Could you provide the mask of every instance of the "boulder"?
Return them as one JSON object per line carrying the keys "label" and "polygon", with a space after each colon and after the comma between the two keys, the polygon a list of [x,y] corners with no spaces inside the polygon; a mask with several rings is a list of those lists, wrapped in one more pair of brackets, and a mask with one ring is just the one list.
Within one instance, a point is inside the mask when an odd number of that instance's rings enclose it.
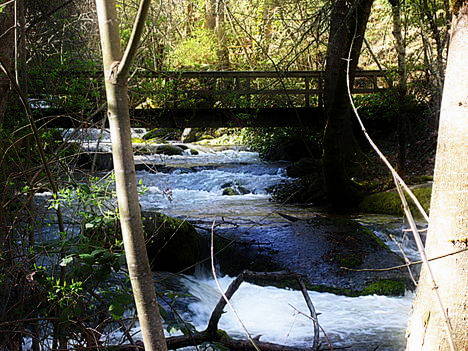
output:
{"label": "boulder", "polygon": [[[381,192],[366,196],[359,205],[359,210],[366,213],[383,214],[402,216],[404,214],[400,198],[396,190]],[[429,210],[432,188],[432,184],[430,183],[423,184],[411,187],[413,192],[420,202],[427,213]],[[408,203],[412,211],[415,215],[420,216],[419,212],[413,202],[409,200]]]}
{"label": "boulder", "polygon": [[194,267],[200,258],[200,237],[194,226],[185,220],[175,218],[156,212],[142,212],[144,229],[147,239],[147,250],[149,259],[153,270],[175,272],[179,272],[184,270],[185,273],[190,273],[194,271]]}
{"label": "boulder", "polygon": [[188,143],[195,142],[197,139],[197,135],[198,131],[194,128],[185,128],[181,136],[180,140],[184,143]]}
{"label": "boulder", "polygon": [[142,144],[135,144],[134,143],[133,148],[134,155],[151,155],[156,153],[159,146],[160,145]]}
{"label": "boulder", "polygon": [[155,153],[157,154],[161,154],[170,156],[177,155],[182,155],[184,150],[181,148],[177,146],[169,144],[165,144],[167,145],[160,145],[156,148]]}
{"label": "boulder", "polygon": [[[414,289],[413,284],[406,269],[377,271],[359,271],[353,269],[370,268],[386,268],[404,264],[403,259],[393,252],[369,229],[353,220],[340,217],[317,217],[306,219],[300,219],[284,215],[290,222],[280,227],[264,228],[228,228],[217,231],[220,236],[215,238],[215,251],[220,251],[216,256],[217,262],[225,274],[236,275],[246,269],[264,271],[285,270],[303,275],[306,279],[307,289],[350,296],[378,294],[383,295],[403,295],[406,289]],[[272,285],[297,289],[296,281],[256,281],[257,284]],[[412,273],[417,276],[416,268]],[[223,245],[227,247],[225,252]]]}
{"label": "boulder", "polygon": [[223,191],[222,195],[226,195],[230,196],[235,195],[243,195],[251,193],[252,192],[248,189],[240,185],[235,182],[228,182],[222,185],[221,184],[221,189],[223,189]]}
{"label": "boulder", "polygon": [[240,195],[240,193],[233,188],[231,187],[228,187],[224,188],[222,195],[229,196]]}
{"label": "boulder", "polygon": [[95,167],[93,168],[97,171],[108,171],[113,170],[113,158],[111,152],[83,152],[79,154],[77,164],[78,166],[87,169],[91,169],[93,162],[95,162]]}
{"label": "boulder", "polygon": [[[146,244],[148,256],[152,270],[157,271],[179,272],[192,273],[197,262],[199,262],[201,251],[200,236],[194,227],[188,222],[184,220],[171,217],[158,212],[146,212],[142,212],[142,217],[146,240]],[[114,243],[117,238],[121,239],[121,232],[118,219],[89,228],[85,228],[83,233],[90,241],[96,241],[96,246],[108,243]]]}
{"label": "boulder", "polygon": [[174,146],[176,146],[184,150],[188,150],[189,148],[187,145],[183,144],[174,144]]}
{"label": "boulder", "polygon": [[157,138],[168,140],[178,140],[181,132],[181,129],[177,128],[156,128],[149,131],[141,137],[143,138],[141,139],[147,140]]}
{"label": "boulder", "polygon": [[251,191],[246,188],[242,186],[238,185],[237,188],[238,192],[243,195],[251,193]]}

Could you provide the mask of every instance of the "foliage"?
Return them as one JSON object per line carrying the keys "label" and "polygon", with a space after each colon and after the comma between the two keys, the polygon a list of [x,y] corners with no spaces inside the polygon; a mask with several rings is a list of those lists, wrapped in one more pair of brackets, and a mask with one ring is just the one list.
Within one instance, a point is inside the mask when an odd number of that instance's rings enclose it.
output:
{"label": "foliage", "polygon": [[192,33],[192,36],[184,39],[172,49],[168,56],[169,63],[172,67],[180,69],[195,68],[204,68],[214,66],[218,59],[215,46],[216,40],[214,34],[202,28],[199,28]]}
{"label": "foliage", "polygon": [[404,99],[401,98],[397,89],[387,89],[385,91],[373,94],[360,95],[355,98],[356,105],[359,109],[360,116],[364,119],[366,125],[375,130],[378,129],[382,129],[386,131],[395,131],[398,120],[403,113],[407,115],[410,120],[418,117],[425,112],[425,105],[418,101],[411,95],[405,95]]}
{"label": "foliage", "polygon": [[94,60],[77,59],[70,54],[59,57],[52,56],[37,66],[33,66],[29,68],[29,73],[31,77],[30,89],[35,92],[34,96],[42,96],[41,99],[32,101],[32,106],[39,109],[49,107],[75,111],[91,111],[102,102],[103,96],[102,77],[91,78],[89,77],[75,78],[76,72],[95,72],[98,66]]}
{"label": "foliage", "polygon": [[[260,128],[244,128],[241,135],[245,144],[249,146],[253,150],[259,152],[263,157],[275,148],[291,141],[296,142],[302,140],[310,146],[312,152],[314,153],[320,143],[318,132],[304,130],[303,128],[291,127],[262,127]],[[316,156],[314,155],[309,155],[310,156]]]}

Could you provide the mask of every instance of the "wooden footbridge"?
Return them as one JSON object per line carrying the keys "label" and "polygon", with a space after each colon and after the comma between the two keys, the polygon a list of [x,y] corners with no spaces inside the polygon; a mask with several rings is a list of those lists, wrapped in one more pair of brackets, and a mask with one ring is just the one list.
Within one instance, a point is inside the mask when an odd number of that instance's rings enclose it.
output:
{"label": "wooden footbridge", "polygon": [[[221,71],[179,72],[136,72],[130,82],[130,93],[132,126],[149,128],[162,127],[234,127],[257,126],[303,126],[322,127],[324,123],[323,102],[323,71]],[[67,101],[67,96],[58,92],[52,99],[42,96],[34,96],[35,113],[40,121],[45,121],[50,127],[90,127],[103,120],[105,113],[105,107],[98,111],[74,111],[49,101]],[[367,94],[377,92],[385,88],[385,71],[370,70],[357,72],[353,90],[353,94]],[[61,74],[65,84],[73,84],[77,81],[88,82],[94,81],[94,87],[103,97],[102,82],[102,72],[77,72]]]}

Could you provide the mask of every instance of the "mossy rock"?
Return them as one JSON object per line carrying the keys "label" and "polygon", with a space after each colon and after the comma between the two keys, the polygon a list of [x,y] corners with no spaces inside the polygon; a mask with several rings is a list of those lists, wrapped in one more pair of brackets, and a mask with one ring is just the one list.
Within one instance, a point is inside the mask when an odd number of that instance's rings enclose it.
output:
{"label": "mossy rock", "polygon": [[161,138],[156,138],[146,139],[135,137],[131,139],[132,143],[152,144],[166,144],[169,143],[165,140]]}
{"label": "mossy rock", "polygon": [[224,188],[222,195],[227,196],[231,196],[240,195],[240,193],[235,190],[235,189],[231,187],[228,187]]}
{"label": "mossy rock", "polygon": [[397,296],[404,296],[406,289],[405,282],[398,280],[382,279],[370,284],[365,288],[362,291],[361,295],[376,295]]}
{"label": "mossy rock", "polygon": [[243,195],[251,193],[251,191],[243,186],[238,184],[235,182],[228,182],[222,185],[221,184],[221,189],[223,189],[223,191],[222,195],[232,196],[235,195]]}
{"label": "mossy rock", "polygon": [[[367,285],[364,289],[358,290],[347,288],[342,288],[331,286],[305,283],[307,290],[344,296],[353,297],[373,295],[392,296],[403,296],[406,291],[406,287],[404,281],[400,280],[382,279]],[[248,282],[263,286],[272,286],[283,289],[289,289],[298,290],[298,284],[296,279],[282,279],[282,280],[263,278],[257,278],[255,279],[247,279]]]}
{"label": "mossy rock", "polygon": [[[168,216],[157,212],[142,212],[142,218],[145,234],[147,251],[152,270],[173,272],[177,273],[183,270],[187,273],[193,272],[195,264],[199,261],[200,255],[200,237],[193,225],[186,221]],[[116,219],[107,222],[100,226],[96,226],[92,228],[85,228],[83,232],[90,242],[97,246],[110,247],[116,240],[121,238],[120,222]]]}
{"label": "mossy rock", "polygon": [[200,255],[200,237],[193,225],[186,221],[168,216],[157,212],[142,212],[144,229],[147,239],[147,250],[151,265],[153,270],[175,272],[179,272],[184,270],[186,274],[194,271],[194,265],[199,261]]}
{"label": "mossy rock", "polygon": [[184,151],[183,149],[177,146],[168,144],[166,145],[161,145],[156,148],[155,153],[157,154],[161,154],[171,156],[178,155],[182,155]]}
{"label": "mossy rock", "polygon": [[137,145],[139,146],[133,145],[133,149],[134,155],[151,155],[156,153],[157,147],[158,146],[148,144],[144,145]]}
{"label": "mossy rock", "polygon": [[344,254],[342,255],[338,255],[338,261],[340,265],[341,266],[347,268],[356,268],[362,265],[363,261],[362,257],[360,255]]}
{"label": "mossy rock", "polygon": [[144,143],[148,142],[144,139],[138,137],[135,137],[131,138],[132,145],[134,143]]}
{"label": "mossy rock", "polygon": [[[374,194],[368,196],[363,199],[359,206],[359,211],[367,213],[384,214],[400,216],[404,214],[400,198],[396,191],[388,191]],[[432,188],[430,185],[425,185],[421,187],[413,188],[412,190],[427,213],[429,210]],[[417,208],[407,196],[406,196],[411,209],[414,214],[418,214]]]}
{"label": "mossy rock", "polygon": [[201,137],[199,141],[196,142],[196,144],[213,146],[234,145],[243,145],[244,143],[244,139],[242,135],[240,134],[224,134],[220,136],[215,138],[211,137],[209,138],[205,138]]}

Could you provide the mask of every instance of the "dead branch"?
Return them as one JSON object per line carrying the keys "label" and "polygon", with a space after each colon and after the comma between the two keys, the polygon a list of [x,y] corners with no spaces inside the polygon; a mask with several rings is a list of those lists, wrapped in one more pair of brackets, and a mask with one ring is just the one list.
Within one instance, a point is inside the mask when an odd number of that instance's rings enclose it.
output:
{"label": "dead branch", "polygon": [[[252,281],[266,279],[276,281],[287,279],[295,279],[304,297],[310,313],[310,318],[313,322],[314,330],[314,339],[313,346],[309,348],[288,346],[255,340],[255,344],[263,351],[311,351],[319,349],[319,327],[316,312],[301,276],[298,274],[285,271],[271,272],[255,272],[246,270],[241,273],[229,286],[224,295],[229,300],[239,288],[242,283],[247,280]],[[256,351],[250,340],[239,340],[231,338],[225,333],[218,329],[218,324],[227,302],[222,296],[213,310],[207,328],[201,332],[195,332],[190,335],[175,336],[166,338],[168,349],[177,349],[190,346],[196,346],[208,342],[219,343],[231,350],[236,351]],[[137,343],[134,345],[124,345],[107,347],[106,350],[113,351],[127,351],[144,350],[143,345]]]}

